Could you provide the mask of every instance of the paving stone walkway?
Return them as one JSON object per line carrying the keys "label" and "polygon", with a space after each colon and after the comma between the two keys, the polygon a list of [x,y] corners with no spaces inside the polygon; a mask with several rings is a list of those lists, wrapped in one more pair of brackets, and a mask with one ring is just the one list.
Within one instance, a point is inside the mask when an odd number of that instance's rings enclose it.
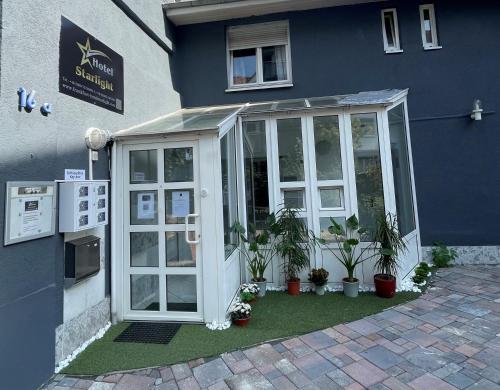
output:
{"label": "paving stone walkway", "polygon": [[161,368],[154,368],[87,379],[59,375],[48,385],[49,389],[133,390],[202,389],[220,390],[225,389],[354,389],[393,390],[500,389],[500,266],[466,266],[440,270],[434,278],[431,288],[419,299],[351,323],[345,324],[275,343],[267,343],[246,350],[223,354],[212,359],[203,359]]}

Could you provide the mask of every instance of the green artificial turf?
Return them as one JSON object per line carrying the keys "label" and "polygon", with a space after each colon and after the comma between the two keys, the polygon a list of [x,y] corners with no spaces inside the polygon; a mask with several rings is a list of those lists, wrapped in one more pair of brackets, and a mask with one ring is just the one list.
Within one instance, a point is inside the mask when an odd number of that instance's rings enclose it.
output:
{"label": "green artificial turf", "polygon": [[252,306],[252,318],[247,328],[233,327],[223,331],[211,331],[203,325],[183,325],[171,342],[167,345],[113,342],[114,338],[120,334],[129,324],[121,323],[110,328],[103,338],[93,343],[83,352],[63,371],[67,374],[94,375],[115,371],[167,365],[203,357],[209,357],[266,341],[298,335],[333,326],[340,323],[353,321],[416,298],[420,294],[409,292],[401,292],[391,299],[380,298],[371,293],[361,293],[358,298],[347,298],[341,293],[326,293],[323,297],[304,293],[297,297],[293,297],[281,292],[268,292],[265,297],[257,300]]}

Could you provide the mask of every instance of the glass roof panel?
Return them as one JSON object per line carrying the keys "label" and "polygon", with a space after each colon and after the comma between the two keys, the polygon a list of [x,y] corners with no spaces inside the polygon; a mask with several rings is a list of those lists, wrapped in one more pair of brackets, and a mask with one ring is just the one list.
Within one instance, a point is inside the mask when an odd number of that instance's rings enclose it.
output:
{"label": "glass roof panel", "polygon": [[339,101],[344,96],[329,96],[327,97],[318,97],[310,98],[308,99],[310,106],[314,108],[321,107],[334,107],[339,105]]}
{"label": "glass roof panel", "polygon": [[302,109],[307,107],[306,104],[305,99],[294,99],[292,100],[286,100],[279,102],[276,108],[277,111],[285,110],[290,109]]}

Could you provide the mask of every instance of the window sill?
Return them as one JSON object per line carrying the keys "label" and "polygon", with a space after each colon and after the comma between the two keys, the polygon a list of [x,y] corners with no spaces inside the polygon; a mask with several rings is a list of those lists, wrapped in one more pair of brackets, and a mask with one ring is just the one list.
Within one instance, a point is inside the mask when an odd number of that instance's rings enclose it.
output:
{"label": "window sill", "polygon": [[234,92],[243,91],[256,90],[265,89],[282,88],[286,88],[293,87],[293,83],[289,82],[286,83],[272,84],[267,85],[265,84],[249,86],[233,87],[226,89],[225,92]]}
{"label": "window sill", "polygon": [[425,47],[425,45],[423,49],[426,50],[437,50],[442,49],[442,46],[431,46]]}
{"label": "window sill", "polygon": [[385,53],[388,54],[392,54],[403,53],[403,50],[402,49],[399,49],[395,50],[385,50]]}

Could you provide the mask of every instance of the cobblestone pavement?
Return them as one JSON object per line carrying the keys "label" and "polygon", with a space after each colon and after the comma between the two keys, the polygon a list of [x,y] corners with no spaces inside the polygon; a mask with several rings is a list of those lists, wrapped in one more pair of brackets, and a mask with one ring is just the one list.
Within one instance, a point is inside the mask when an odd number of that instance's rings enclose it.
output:
{"label": "cobblestone pavement", "polygon": [[90,389],[94,390],[151,389],[157,390],[178,389],[342,389],[444,390],[449,389],[500,389],[500,266],[466,266],[440,270],[434,278],[433,286],[419,299],[354,322],[333,327],[276,343],[267,343],[246,350],[223,354],[212,359],[203,359],[161,368],[154,368],[87,379],[59,375],[48,385],[49,389]]}

